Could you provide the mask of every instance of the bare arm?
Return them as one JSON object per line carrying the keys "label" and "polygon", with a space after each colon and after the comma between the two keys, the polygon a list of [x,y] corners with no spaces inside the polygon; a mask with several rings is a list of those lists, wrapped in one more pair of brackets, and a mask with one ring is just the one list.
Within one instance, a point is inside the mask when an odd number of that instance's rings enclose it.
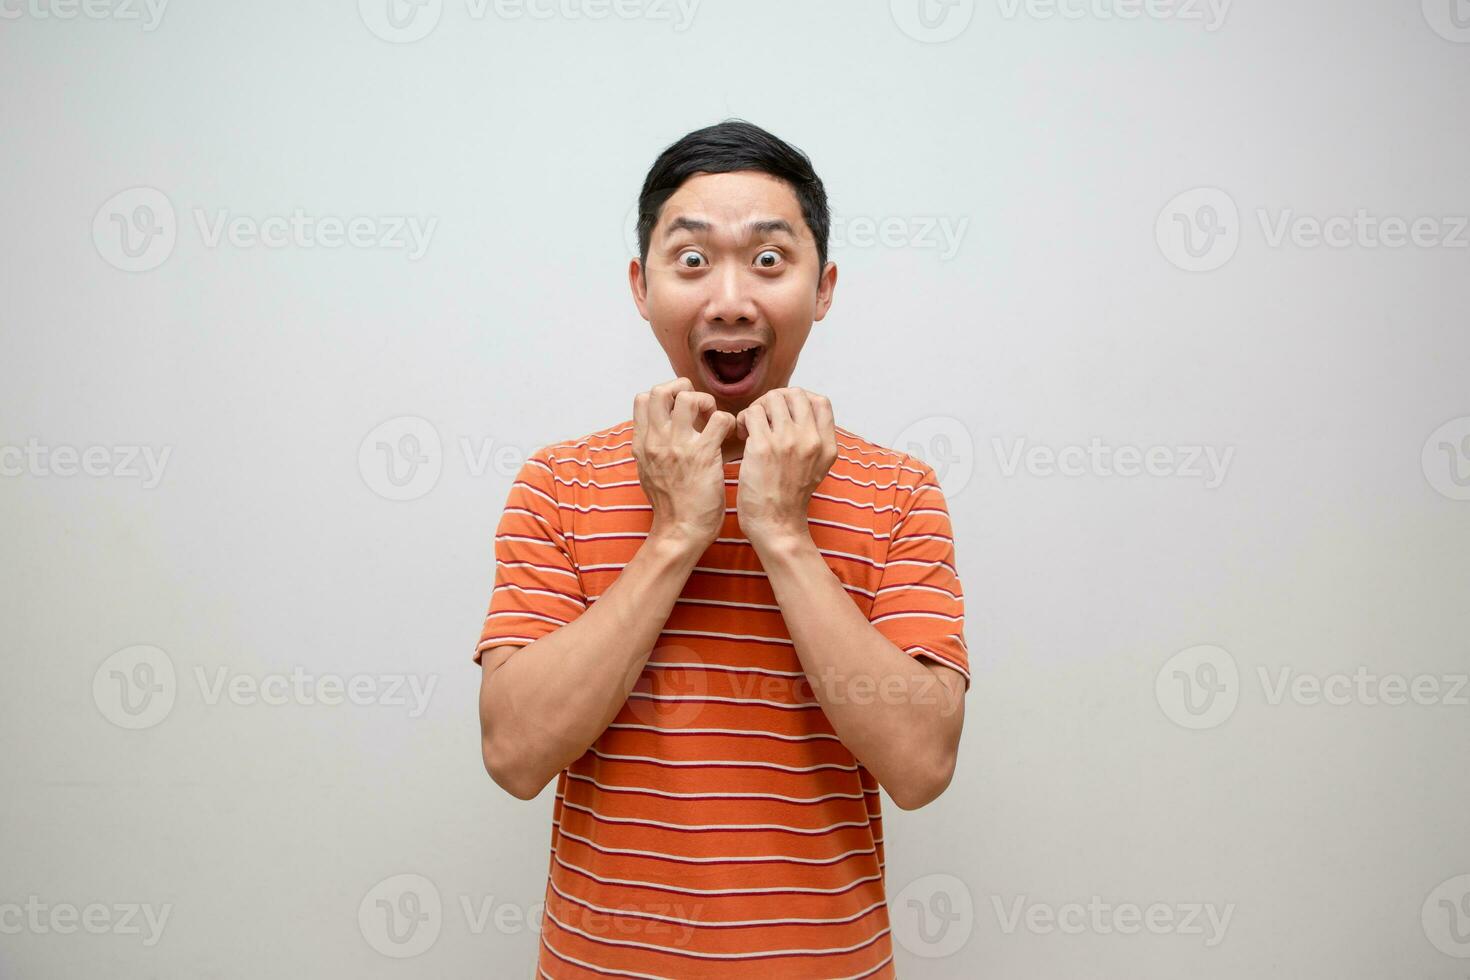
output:
{"label": "bare arm", "polygon": [[[925,664],[894,643],[857,608],[813,541],[807,515],[811,493],[829,471],[838,453],[830,403],[825,397],[797,388],[772,389],[740,413],[738,425],[748,432],[738,491],[738,518],[765,571],[814,695],[841,741],[874,775],[901,809],[916,809],[939,797],[953,777],[963,722],[964,675],[950,666]],[[890,558],[899,558],[890,544]]]}
{"label": "bare arm", "polygon": [[580,617],[524,647],[500,646],[484,652],[479,704],[485,767],[497,784],[520,799],[532,799],[564,768],[583,754],[615,718],[636,682],[673,607],[705,545],[696,540],[650,535],[613,584]]}
{"label": "bare arm", "polygon": [[826,563],[809,535],[762,543],[759,554],[815,696],[841,741],[873,774],[899,807],[910,811],[930,803],[948,787],[955,770],[964,715],[964,678],[949,666],[925,663],[901,650],[866,620]]}
{"label": "bare arm", "polygon": [[653,510],[649,534],[614,582],[576,618],[524,646],[500,645],[483,652],[480,709],[483,762],[496,783],[518,798],[533,799],[552,778],[585,753],[618,714],[639,677],[674,606],[698,560],[721,531],[727,503],[721,445],[736,423],[729,413],[718,411],[711,395],[694,391],[690,380],[681,377],[639,394],[634,402],[635,430],[632,447],[641,483]]}

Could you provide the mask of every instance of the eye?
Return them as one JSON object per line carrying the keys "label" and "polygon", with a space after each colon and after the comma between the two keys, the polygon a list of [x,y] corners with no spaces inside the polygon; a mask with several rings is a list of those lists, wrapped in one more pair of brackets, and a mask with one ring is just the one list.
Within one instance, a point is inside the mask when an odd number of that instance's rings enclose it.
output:
{"label": "eye", "polygon": [[759,253],[756,258],[756,263],[759,268],[769,269],[774,268],[780,263],[782,256],[780,252],[774,249],[766,249]]}
{"label": "eye", "polygon": [[681,267],[693,269],[697,269],[705,266],[704,257],[697,251],[691,249],[683,252],[677,257],[676,261]]}

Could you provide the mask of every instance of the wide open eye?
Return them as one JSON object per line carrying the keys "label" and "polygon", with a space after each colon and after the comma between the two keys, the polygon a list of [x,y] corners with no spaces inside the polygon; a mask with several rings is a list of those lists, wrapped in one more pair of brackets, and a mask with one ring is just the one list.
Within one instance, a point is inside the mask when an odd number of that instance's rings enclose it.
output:
{"label": "wide open eye", "polygon": [[776,268],[781,262],[783,258],[782,254],[778,250],[772,249],[764,249],[756,257],[755,261],[757,268],[766,269]]}
{"label": "wide open eye", "polygon": [[703,268],[706,264],[703,255],[696,250],[690,249],[680,253],[676,260],[677,264],[682,268],[696,269]]}

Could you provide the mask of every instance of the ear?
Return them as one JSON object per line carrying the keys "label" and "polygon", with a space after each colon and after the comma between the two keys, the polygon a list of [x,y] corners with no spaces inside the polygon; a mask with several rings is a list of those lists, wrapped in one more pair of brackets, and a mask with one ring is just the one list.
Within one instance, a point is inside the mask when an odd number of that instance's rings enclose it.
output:
{"label": "ear", "polygon": [[837,267],[835,263],[828,261],[819,278],[813,321],[820,321],[825,317],[832,303],[837,279]]}
{"label": "ear", "polygon": [[650,321],[647,305],[647,284],[642,263],[639,259],[635,258],[629,262],[628,273],[629,283],[635,304],[640,314],[645,321]]}

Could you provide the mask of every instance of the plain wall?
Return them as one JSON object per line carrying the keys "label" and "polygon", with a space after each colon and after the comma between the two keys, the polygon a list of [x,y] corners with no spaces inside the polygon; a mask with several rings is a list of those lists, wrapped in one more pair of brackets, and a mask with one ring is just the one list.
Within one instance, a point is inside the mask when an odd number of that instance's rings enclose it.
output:
{"label": "plain wall", "polygon": [[[479,760],[475,647],[493,576],[492,536],[516,467],[531,450],[630,418],[633,395],[672,375],[625,284],[632,207],[648,165],[683,132],[738,115],[807,150],[831,194],[839,279],[833,311],[813,332],[792,383],[829,395],[840,425],[940,466],[956,530],[973,672],[959,772],[940,800],[910,813],[885,800],[888,889],[902,977],[1464,977],[1470,946],[1470,717],[1462,682],[1470,663],[1470,386],[1467,90],[1470,40],[1445,3],[1306,0],[1161,9],[1127,21],[1101,0],[1064,9],[999,0],[918,9],[913,2],[726,2],[587,8],[430,2],[400,30],[379,2],[182,4],[60,19],[53,0],[6,0],[0,25],[0,505],[3,509],[0,864],[0,974],[24,977],[521,977],[533,973],[553,794],[518,802],[492,784]],[[255,225],[300,210],[304,220],[367,218],[366,245],[232,244],[219,220]],[[1358,215],[1435,220],[1416,243],[1390,248],[1360,221],[1344,248],[1311,244],[1309,223]],[[422,254],[380,243],[400,217],[432,229]],[[1153,474],[1117,475],[1112,453],[1156,448]],[[359,687],[361,703],[322,704],[321,679]],[[153,943],[129,904],[169,914]],[[92,474],[69,475],[63,446],[92,454]],[[1417,679],[1424,703],[1380,703]],[[92,904],[97,931],[61,931]],[[1312,703],[1317,682],[1343,704]]]}

